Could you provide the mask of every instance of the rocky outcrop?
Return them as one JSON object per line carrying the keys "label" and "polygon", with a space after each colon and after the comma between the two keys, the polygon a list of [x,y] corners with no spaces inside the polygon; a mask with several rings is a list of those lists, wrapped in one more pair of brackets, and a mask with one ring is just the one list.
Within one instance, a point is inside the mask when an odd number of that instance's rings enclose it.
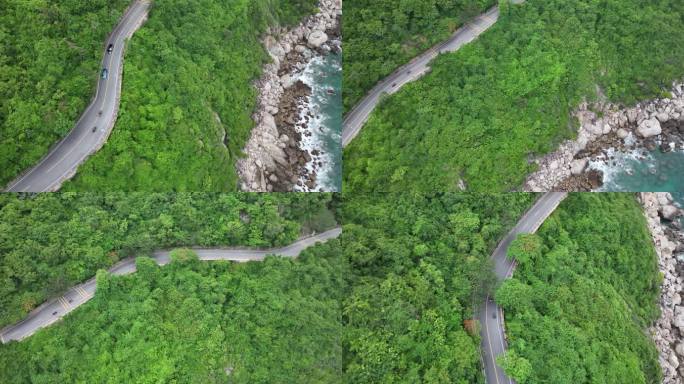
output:
{"label": "rocky outcrop", "polygon": [[547,191],[551,190],[578,191],[585,191],[586,185],[580,184],[584,179],[579,172],[582,162],[586,160],[589,166],[580,171],[585,173],[593,169],[590,163],[602,163],[611,164],[615,159],[612,151],[639,153],[640,158],[645,158],[649,151],[658,150],[668,152],[674,150],[684,150],[684,84],[674,83],[671,93],[671,98],[658,99],[638,104],[631,108],[621,108],[617,105],[608,103],[598,103],[591,105],[583,102],[574,114],[580,124],[576,140],[568,140],[562,143],[556,151],[533,161],[539,166],[537,171],[528,176],[522,188],[527,191]]}
{"label": "rocky outcrop", "polygon": [[682,304],[684,281],[684,233],[678,221],[673,221],[682,215],[682,210],[674,203],[669,193],[641,193],[640,198],[658,257],[658,264],[663,277],[660,301],[661,316],[649,330],[656,344],[659,354],[659,359],[663,372],[663,384],[684,384],[684,308]]}
{"label": "rocky outcrop", "polygon": [[240,186],[242,190],[263,192],[274,191],[292,191],[297,187],[301,190],[310,190],[315,186],[316,170],[310,171],[304,166],[316,156],[301,148],[301,135],[306,133],[306,125],[311,117],[302,112],[312,89],[296,78],[314,56],[326,54],[332,51],[338,52],[341,48],[339,25],[341,14],[341,0],[320,0],[318,13],[309,17],[297,26],[289,30],[277,27],[270,27],[262,41],[273,61],[264,66],[262,75],[255,83],[258,93],[257,110],[253,116],[255,124],[244,150],[246,156],[237,162],[237,171],[240,178]]}

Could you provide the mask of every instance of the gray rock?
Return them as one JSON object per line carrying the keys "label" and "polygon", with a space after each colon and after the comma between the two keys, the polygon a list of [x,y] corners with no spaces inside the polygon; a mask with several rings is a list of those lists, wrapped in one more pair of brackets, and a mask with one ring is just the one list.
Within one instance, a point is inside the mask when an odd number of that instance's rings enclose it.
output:
{"label": "gray rock", "polygon": [[617,136],[621,139],[625,139],[629,134],[630,133],[626,130],[621,128],[622,129],[618,129],[617,134]]}
{"label": "gray rock", "polygon": [[629,109],[627,112],[627,116],[629,123],[633,123],[632,124],[636,123],[638,114],[636,109]]}
{"label": "gray rock", "polygon": [[675,350],[678,355],[684,357],[684,341],[681,341],[676,345]]}
{"label": "gray rock", "polygon": [[660,112],[655,115],[657,119],[658,120],[662,123],[666,122],[666,121],[670,120],[668,113],[662,112]]}
{"label": "gray rock", "polygon": [[610,127],[612,126],[607,123],[604,123],[603,125],[602,134],[605,134],[603,135],[610,133],[612,128]]}
{"label": "gray rock", "polygon": [[679,366],[679,362],[676,356],[677,355],[673,353],[671,354],[670,355],[668,361],[675,369]]}
{"label": "gray rock", "polygon": [[313,48],[318,48],[328,40],[328,36],[322,31],[318,30],[314,30],[308,35],[307,40],[308,45]]}
{"label": "gray rock", "polygon": [[572,162],[570,167],[572,176],[573,175],[579,175],[583,173],[586,168],[588,163],[588,159],[586,158],[582,158],[584,159],[577,159]]}
{"label": "gray rock", "polygon": [[657,119],[651,119],[645,120],[638,126],[637,131],[642,137],[647,138],[659,135],[662,133],[662,129],[660,123]]}
{"label": "gray rock", "polygon": [[294,81],[291,75],[289,74],[285,74],[280,78],[280,82],[282,86],[282,87],[286,89],[291,87],[294,83]]}
{"label": "gray rock", "polygon": [[675,206],[669,204],[662,207],[662,211],[661,211],[663,218],[668,219],[666,220],[671,220],[680,215],[681,213],[679,209]]}

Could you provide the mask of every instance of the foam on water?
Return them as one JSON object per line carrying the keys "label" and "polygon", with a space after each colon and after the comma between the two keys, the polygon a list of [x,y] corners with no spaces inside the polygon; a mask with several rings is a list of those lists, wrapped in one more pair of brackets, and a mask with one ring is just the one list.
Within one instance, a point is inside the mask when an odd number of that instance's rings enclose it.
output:
{"label": "foam on water", "polygon": [[648,152],[644,155],[644,150],[632,150],[628,152],[619,152],[611,148],[607,152],[607,157],[613,159],[606,162],[602,161],[593,161],[589,163],[589,168],[602,171],[604,175],[604,185],[595,191],[605,192],[609,191],[620,192],[661,192],[684,191],[684,152],[678,151],[663,153],[658,150]]}
{"label": "foam on water", "polygon": [[[323,56],[317,56],[312,59],[297,78],[312,88],[312,92],[307,101],[299,118],[299,122],[304,122],[304,117],[310,113],[313,117],[309,119],[306,130],[312,134],[307,136],[303,130],[299,130],[302,135],[301,147],[308,151],[317,150],[321,153],[317,156],[312,156],[312,160],[305,165],[310,173],[314,168],[314,161],[320,161],[321,165],[317,170],[316,183],[312,191],[341,191],[341,171],[342,167],[341,150],[342,109],[341,90],[341,55],[333,53]],[[296,186],[294,190],[301,191],[309,190],[305,187]]]}

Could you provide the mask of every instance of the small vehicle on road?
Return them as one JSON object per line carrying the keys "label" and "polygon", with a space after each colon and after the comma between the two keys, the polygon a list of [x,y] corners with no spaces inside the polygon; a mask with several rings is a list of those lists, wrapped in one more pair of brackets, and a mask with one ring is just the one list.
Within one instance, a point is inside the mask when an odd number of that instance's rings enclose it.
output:
{"label": "small vehicle on road", "polygon": [[98,116],[102,116],[103,112],[104,111],[100,110],[99,109]]}
{"label": "small vehicle on road", "polygon": [[97,127],[97,126],[94,126],[92,129],[93,134],[95,131],[96,133]]}
{"label": "small vehicle on road", "polygon": [[108,70],[105,68],[103,68],[101,72],[101,78],[103,79],[107,79],[108,74]]}
{"label": "small vehicle on road", "polygon": [[57,311],[55,311],[51,314],[54,316],[57,315]]}
{"label": "small vehicle on road", "polygon": [[110,54],[113,52],[113,44],[109,44],[108,48],[107,49],[107,53]]}
{"label": "small vehicle on road", "polygon": [[392,87],[396,87],[397,83],[396,82],[392,84]]}

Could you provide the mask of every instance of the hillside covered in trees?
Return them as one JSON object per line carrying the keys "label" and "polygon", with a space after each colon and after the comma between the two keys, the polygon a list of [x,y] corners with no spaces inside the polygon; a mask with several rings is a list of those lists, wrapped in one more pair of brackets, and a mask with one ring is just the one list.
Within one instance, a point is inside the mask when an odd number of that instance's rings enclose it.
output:
{"label": "hillside covered in trees", "polygon": [[235,165],[254,124],[251,117],[256,101],[256,91],[250,82],[260,75],[262,66],[269,58],[258,38],[270,24],[294,23],[313,11],[316,0],[247,0],[231,1],[201,0],[156,0],[147,22],[132,39],[125,63],[125,79],[122,90],[121,107],[116,126],[107,144],[81,167],[76,177],[65,185],[65,190],[229,191],[238,189]]}
{"label": "hillside covered in trees", "polygon": [[[107,144],[81,167],[76,180],[65,185],[68,190],[86,190],[224,191],[237,189],[234,161],[239,157],[253,125],[251,115],[257,98],[251,81],[259,75],[264,62],[270,59],[258,39],[269,25],[294,24],[315,10],[316,0],[242,0],[229,2],[212,0],[155,0],[146,23],[130,40],[125,60],[121,102],[118,120]],[[105,39],[130,1],[96,1],[59,3],[42,1],[0,3],[0,150],[0,184],[5,184],[41,159],[51,146],[71,130],[93,95]]]}
{"label": "hillside covered in trees", "polygon": [[444,40],[461,25],[495,4],[496,0],[461,0],[451,1],[429,0],[344,0],[344,7],[344,85],[343,94],[345,111],[349,109],[377,82],[400,66],[438,42]]}
{"label": "hillside covered in trees", "polygon": [[104,41],[118,21],[129,0],[55,1],[33,1],[0,1],[0,185],[5,185],[24,170],[34,165],[47,153],[49,147],[66,135],[72,128],[92,97],[98,76]]}
{"label": "hillside covered in trees", "polygon": [[496,300],[504,309],[510,350],[500,363],[519,384],[551,383],[566,384],[597,383],[625,383],[654,384],[661,383],[661,372],[654,343],[647,334],[646,327],[658,317],[657,299],[660,279],[655,252],[640,205],[632,194],[582,194],[570,195],[539,230],[538,234],[518,238],[509,250],[509,256],[514,257],[518,265],[513,277],[505,282],[496,292]]}
{"label": "hillside covered in trees", "polygon": [[431,73],[388,98],[376,109],[357,138],[345,149],[344,186],[346,191],[457,190],[461,178],[472,191],[507,191],[519,187],[528,173],[535,169],[529,160],[534,156],[552,151],[562,139],[571,137],[575,131],[571,113],[585,97],[592,101],[603,96],[615,102],[629,103],[657,96],[667,96],[672,81],[684,75],[684,30],[681,26],[684,19],[684,2],[673,0],[646,2],[638,0],[581,0],[569,2],[562,0],[529,0],[520,6],[503,3],[500,20],[488,31],[459,51],[438,57],[432,65]]}
{"label": "hillside covered in trees", "polygon": [[124,257],[149,255],[152,250],[172,247],[193,246],[232,246],[269,247],[286,245],[297,239],[302,233],[319,232],[335,225],[331,194],[242,194],[181,193],[177,194],[117,193],[98,194],[90,193],[60,193],[32,195],[0,194],[0,327],[15,322],[47,299],[58,295],[76,283],[93,277],[98,269],[105,269]]}
{"label": "hillside covered in trees", "polygon": [[342,275],[344,279],[342,318],[345,329],[343,341],[344,383],[485,383],[481,371],[478,332],[468,333],[464,327],[464,320],[472,319],[475,311],[474,304],[482,300],[494,281],[489,255],[502,236],[517,220],[535,197],[530,194],[481,195],[477,194],[447,194],[428,196],[407,194],[345,195],[342,202],[344,229],[342,236],[343,258]]}
{"label": "hillside covered in trees", "polygon": [[138,272],[130,276],[99,278],[95,297],[58,323],[19,343],[0,345],[0,382],[11,383],[328,383],[338,382],[340,369],[339,276],[339,241],[334,239],[326,243],[306,250],[297,260],[269,257],[265,261],[236,264],[224,262],[199,262],[190,254],[177,253],[171,264],[161,268],[148,258],[137,259]]}

